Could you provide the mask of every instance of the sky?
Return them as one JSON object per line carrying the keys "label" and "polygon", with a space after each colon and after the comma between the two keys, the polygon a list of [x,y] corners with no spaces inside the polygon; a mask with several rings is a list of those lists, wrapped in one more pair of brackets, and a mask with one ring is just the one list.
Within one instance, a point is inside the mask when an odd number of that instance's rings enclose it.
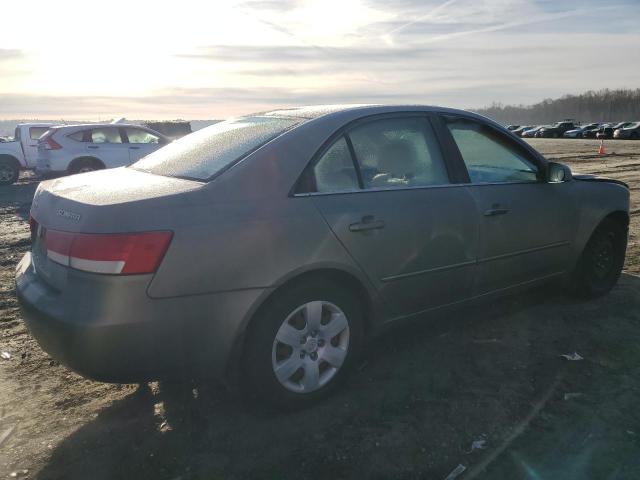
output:
{"label": "sky", "polygon": [[0,118],[40,118],[102,120],[114,117],[168,119],[215,119],[286,106],[331,103],[418,103],[475,109],[496,102],[507,104],[529,104],[566,94],[606,88],[640,88],[640,0],[398,0],[250,0],[246,1],[22,0],[11,4],[0,19]]}

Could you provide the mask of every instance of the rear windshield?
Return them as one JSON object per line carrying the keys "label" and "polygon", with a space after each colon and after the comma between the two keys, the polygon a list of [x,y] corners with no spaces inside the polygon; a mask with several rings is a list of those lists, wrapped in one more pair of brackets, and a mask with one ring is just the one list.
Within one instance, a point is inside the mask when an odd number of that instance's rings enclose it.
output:
{"label": "rear windshield", "polygon": [[154,174],[206,181],[235,162],[299,123],[301,119],[259,116],[252,116],[232,119],[215,124],[184,137],[149,155],[132,165],[132,168]]}

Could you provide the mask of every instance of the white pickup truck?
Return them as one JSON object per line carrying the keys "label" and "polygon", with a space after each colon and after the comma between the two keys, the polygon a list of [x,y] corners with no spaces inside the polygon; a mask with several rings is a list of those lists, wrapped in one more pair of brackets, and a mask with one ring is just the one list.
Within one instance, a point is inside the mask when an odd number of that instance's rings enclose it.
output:
{"label": "white pickup truck", "polygon": [[0,185],[9,185],[15,182],[18,178],[20,170],[32,169],[36,166],[37,150],[37,142],[39,137],[55,124],[47,123],[26,123],[17,125],[13,141],[5,142],[0,142]]}

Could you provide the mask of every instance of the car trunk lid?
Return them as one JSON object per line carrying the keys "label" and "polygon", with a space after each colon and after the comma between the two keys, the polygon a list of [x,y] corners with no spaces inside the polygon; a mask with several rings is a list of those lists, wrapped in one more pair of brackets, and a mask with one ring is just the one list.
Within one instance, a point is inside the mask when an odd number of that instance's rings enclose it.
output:
{"label": "car trunk lid", "polygon": [[[31,210],[32,236],[32,260],[34,269],[44,281],[56,290],[64,290],[69,269],[55,252],[50,253],[47,247],[47,234],[57,234],[61,232],[76,234],[132,234],[138,232],[158,231],[168,228],[168,212],[187,207],[198,200],[181,194],[200,191],[204,183],[154,175],[125,168],[121,168],[71,176],[41,183],[34,197]],[[153,201],[153,206],[148,205]]]}

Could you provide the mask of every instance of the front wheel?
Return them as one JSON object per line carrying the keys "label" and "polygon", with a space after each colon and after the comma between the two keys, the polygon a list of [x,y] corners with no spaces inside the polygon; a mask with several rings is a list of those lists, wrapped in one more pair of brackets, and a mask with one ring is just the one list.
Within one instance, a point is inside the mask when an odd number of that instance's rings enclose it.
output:
{"label": "front wheel", "polygon": [[249,331],[244,355],[243,370],[248,380],[249,393],[284,408],[296,408],[303,407],[327,395],[341,382],[361,350],[363,333],[362,309],[358,298],[348,290],[320,279],[289,287],[272,298],[253,321]]}
{"label": "front wheel", "polygon": [[603,295],[609,292],[617,282],[621,274],[624,263],[627,243],[627,230],[618,222],[606,218],[594,232],[585,247],[574,272],[573,284],[574,292],[583,297],[595,297]]}

